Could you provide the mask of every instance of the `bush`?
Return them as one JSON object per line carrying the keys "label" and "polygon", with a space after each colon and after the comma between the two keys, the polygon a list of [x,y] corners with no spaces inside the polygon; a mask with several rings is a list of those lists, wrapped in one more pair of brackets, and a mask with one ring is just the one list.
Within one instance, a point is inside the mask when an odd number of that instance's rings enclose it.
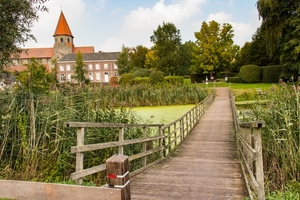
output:
{"label": "bush", "polygon": [[133,81],[135,77],[133,74],[126,73],[128,74],[124,74],[120,77],[119,84],[121,85],[125,85],[132,84]]}
{"label": "bush", "polygon": [[130,72],[136,77],[149,77],[149,76],[152,71],[153,70],[147,69],[139,68],[135,68]]}
{"label": "bush", "polygon": [[184,77],[182,76],[167,76],[165,78],[164,76],[164,80],[168,83],[173,84],[175,85],[176,84],[183,84],[184,82]]}
{"label": "bush", "polygon": [[112,76],[111,78],[110,76],[109,84],[112,85],[117,85],[118,83],[118,77],[116,76]]}
{"label": "bush", "polygon": [[261,71],[262,71],[260,67],[256,65],[244,65],[246,66],[242,66],[239,73],[239,77],[241,78],[243,82],[248,83],[257,83],[261,82]]}
{"label": "bush", "polygon": [[133,84],[145,84],[149,83],[149,77],[137,77],[133,80]]}
{"label": "bush", "polygon": [[243,82],[241,78],[239,77],[228,77],[227,82],[236,83],[242,83]]}
{"label": "bush", "polygon": [[152,71],[149,76],[149,81],[152,85],[153,84],[159,83],[164,81],[164,76],[162,72],[160,71]]}
{"label": "bush", "polygon": [[282,72],[282,67],[280,66],[264,66],[266,67],[262,67],[262,82],[267,83],[278,83],[280,78],[281,70]]}

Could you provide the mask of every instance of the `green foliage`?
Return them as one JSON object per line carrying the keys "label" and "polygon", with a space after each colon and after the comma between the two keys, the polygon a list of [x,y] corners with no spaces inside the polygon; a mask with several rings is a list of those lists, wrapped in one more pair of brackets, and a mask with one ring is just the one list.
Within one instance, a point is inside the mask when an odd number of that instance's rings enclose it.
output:
{"label": "green foliage", "polygon": [[262,74],[263,74],[262,78],[262,82],[267,83],[278,83],[280,78],[280,75],[282,71],[282,66],[265,66],[267,67],[262,67]]}
{"label": "green foliage", "polygon": [[133,74],[125,73],[127,74],[124,74],[121,76],[119,81],[120,85],[128,85],[132,84],[133,81],[135,77]]}
{"label": "green foliage", "polygon": [[293,200],[300,199],[300,182],[297,182],[293,181],[288,183],[284,191],[283,192],[279,190],[269,193],[266,195],[266,199],[269,200]]}
{"label": "green foliage", "polygon": [[193,58],[192,62],[193,64],[190,70],[192,73],[215,72],[220,72],[225,69],[229,68],[230,63],[235,56],[237,50],[237,46],[233,44],[233,29],[231,25],[227,23],[223,24],[221,28],[219,23],[215,22],[216,21],[212,21],[208,24],[203,21],[200,32],[195,32],[196,42],[196,48],[194,48]]}
{"label": "green foliage", "polygon": [[151,84],[155,84],[160,83],[164,81],[164,76],[162,72],[160,71],[152,71],[149,76],[149,81]]}
{"label": "green foliage", "polygon": [[132,69],[129,62],[130,61],[130,57],[129,52],[130,52],[130,48],[126,47],[123,44],[122,49],[120,53],[116,62],[116,64],[118,67],[118,72],[121,76],[122,75],[126,73],[129,73]]}
{"label": "green foliage", "polygon": [[261,82],[261,68],[255,65],[245,65],[247,66],[242,66],[239,73],[239,77],[241,78],[243,82],[250,83],[257,83]]}
{"label": "green foliage", "polygon": [[0,66],[0,74],[2,74],[3,67],[11,64],[11,59],[19,57],[19,53],[21,52],[20,46],[24,46],[25,43],[30,40],[36,40],[34,36],[31,33],[31,28],[34,22],[38,20],[38,11],[48,11],[44,4],[47,0],[13,0],[15,1],[7,0],[1,0],[0,13],[1,13],[0,30]]}
{"label": "green foliage", "polygon": [[141,68],[135,68],[131,71],[131,75],[132,74],[136,77],[149,77],[149,76],[152,71],[153,70]]}
{"label": "green foliage", "polygon": [[188,41],[186,42],[180,46],[178,54],[179,54],[179,58],[178,63],[179,67],[175,70],[177,70],[176,75],[182,75],[180,76],[190,75],[190,70],[189,70],[192,64],[193,55],[193,51],[196,45],[195,43],[191,41]]}
{"label": "green foliage", "polygon": [[180,67],[178,61],[179,58],[178,51],[181,45],[181,41],[180,30],[176,28],[176,26],[172,23],[168,22],[168,23],[163,22],[162,27],[160,24],[157,29],[153,31],[153,35],[150,38],[151,42],[155,44],[153,48],[154,52],[154,56],[156,59],[156,69],[157,71],[161,71],[167,74],[173,75],[177,75],[177,69]]}
{"label": "green foliage", "polygon": [[26,68],[26,69],[20,72],[16,73],[15,73],[17,80],[22,84],[18,87],[24,87],[27,91],[35,93],[44,93],[49,91],[50,85],[54,83],[54,77],[49,73],[44,65],[39,63],[36,59],[32,58],[29,64],[25,64]]}
{"label": "green foliage", "polygon": [[149,82],[149,77],[137,77],[133,80],[133,84],[148,84]]}
{"label": "green foliage", "polygon": [[227,82],[232,83],[242,83],[243,82],[241,78],[239,77],[228,77]]}
{"label": "green foliage", "polygon": [[85,64],[83,62],[82,52],[81,54],[80,50],[77,54],[76,59],[76,63],[73,67],[74,73],[75,74],[70,77],[75,80],[81,85],[83,83],[89,83],[89,79],[86,78],[87,70],[85,68]]}
{"label": "green foliage", "polygon": [[184,77],[182,76],[165,76],[164,78],[165,82],[175,85],[179,84],[183,84],[184,82]]}
{"label": "green foliage", "polygon": [[258,104],[254,104],[253,109],[255,120],[264,120],[266,125],[262,133],[264,165],[265,184],[269,191],[279,190],[283,191],[284,187],[291,181],[300,179],[300,157],[299,150],[300,146],[299,127],[299,108],[300,110],[299,101],[299,86],[293,85],[291,86],[284,84],[277,87],[273,86],[267,93],[266,97],[268,100],[267,107]]}

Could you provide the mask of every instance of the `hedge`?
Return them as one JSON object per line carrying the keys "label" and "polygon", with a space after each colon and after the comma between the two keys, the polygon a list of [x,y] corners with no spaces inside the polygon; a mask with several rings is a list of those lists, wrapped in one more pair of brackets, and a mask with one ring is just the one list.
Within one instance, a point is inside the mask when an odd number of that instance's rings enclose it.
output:
{"label": "hedge", "polygon": [[268,66],[262,67],[263,74],[262,78],[262,82],[267,83],[277,83],[279,81],[281,72],[282,72],[282,66],[276,65],[278,66]]}
{"label": "hedge", "polygon": [[240,68],[240,71],[238,76],[242,79],[243,82],[248,83],[257,83],[261,82],[261,75],[262,70],[259,66],[255,65],[245,65]]}
{"label": "hedge", "polygon": [[182,76],[167,76],[165,78],[164,76],[164,80],[168,83],[175,84],[183,84],[184,82],[184,77]]}

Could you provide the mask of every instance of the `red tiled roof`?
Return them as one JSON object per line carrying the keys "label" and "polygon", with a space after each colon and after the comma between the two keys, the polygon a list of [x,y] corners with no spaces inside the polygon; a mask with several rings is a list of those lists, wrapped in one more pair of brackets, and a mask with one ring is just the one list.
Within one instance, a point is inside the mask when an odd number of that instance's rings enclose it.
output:
{"label": "red tiled roof", "polygon": [[82,47],[74,47],[72,54],[73,53],[78,53],[79,50],[81,53],[94,53],[94,47],[92,46],[84,46]]}
{"label": "red tiled roof", "polygon": [[73,37],[73,36],[68,24],[62,11],[61,12],[57,25],[55,32],[54,31],[54,36],[63,35],[69,36]]}
{"label": "red tiled roof", "polygon": [[24,50],[20,55],[20,59],[30,58],[34,57],[35,58],[52,58],[54,55],[53,48],[49,47],[51,48],[32,48],[24,49]]}

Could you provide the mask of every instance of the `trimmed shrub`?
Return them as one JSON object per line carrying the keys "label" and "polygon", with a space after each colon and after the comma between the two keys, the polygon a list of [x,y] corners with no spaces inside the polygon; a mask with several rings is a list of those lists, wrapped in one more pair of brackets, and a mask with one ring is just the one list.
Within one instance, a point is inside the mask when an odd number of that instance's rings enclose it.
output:
{"label": "trimmed shrub", "polygon": [[130,72],[136,77],[149,77],[149,76],[152,71],[153,70],[141,68],[135,68]]}
{"label": "trimmed shrub", "polygon": [[117,85],[118,83],[118,77],[116,76],[112,76],[111,78],[110,76],[109,84],[112,85]]}
{"label": "trimmed shrub", "polygon": [[280,76],[282,70],[282,66],[278,66],[280,65],[276,66],[268,66],[262,67],[262,82],[267,83],[275,83],[279,82]]}
{"label": "trimmed shrub", "polygon": [[242,66],[239,73],[239,77],[241,78],[243,82],[248,83],[257,83],[261,82],[261,73],[262,71],[260,67],[256,65],[244,65],[246,66]]}
{"label": "trimmed shrub", "polygon": [[133,84],[148,84],[149,82],[149,77],[137,77],[133,80]]}
{"label": "trimmed shrub", "polygon": [[242,83],[243,82],[241,78],[239,77],[228,77],[227,82],[236,83]]}
{"label": "trimmed shrub", "polygon": [[133,81],[135,77],[133,74],[126,73],[128,74],[124,74],[120,77],[119,84],[122,85],[132,84]]}
{"label": "trimmed shrub", "polygon": [[162,72],[160,71],[152,71],[149,76],[149,81],[152,85],[153,84],[159,83],[164,81],[164,76]]}
{"label": "trimmed shrub", "polygon": [[184,77],[182,76],[167,76],[165,78],[164,76],[164,80],[168,83],[173,84],[175,85],[176,84],[183,84],[184,82]]}

